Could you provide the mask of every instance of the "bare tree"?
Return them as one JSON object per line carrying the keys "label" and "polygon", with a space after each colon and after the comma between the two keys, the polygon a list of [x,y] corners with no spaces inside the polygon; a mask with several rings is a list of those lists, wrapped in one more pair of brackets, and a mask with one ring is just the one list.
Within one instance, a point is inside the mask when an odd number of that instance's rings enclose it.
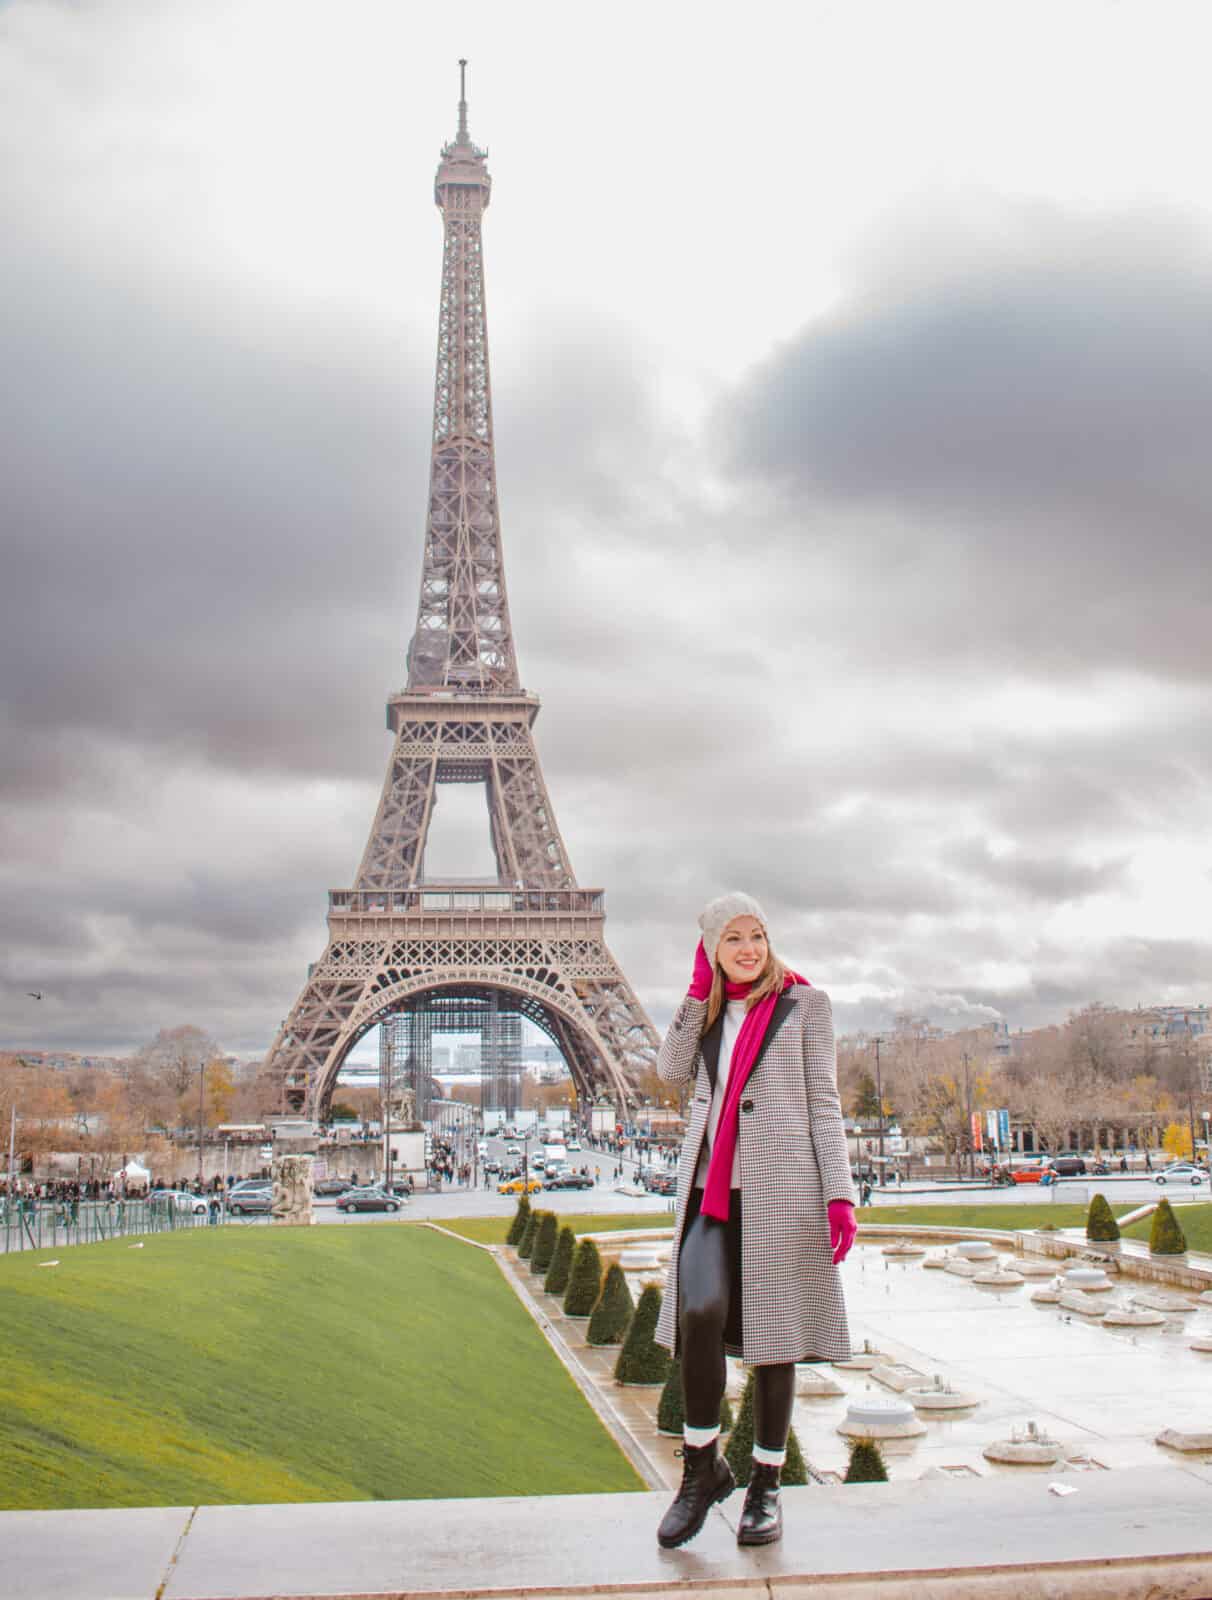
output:
{"label": "bare tree", "polygon": [[130,1063],[131,1076],[140,1081],[137,1093],[151,1121],[167,1126],[183,1123],[196,1123],[200,1073],[201,1069],[220,1055],[219,1048],[205,1031],[193,1025],[184,1025],[171,1029],[161,1029],[154,1040],[135,1054]]}

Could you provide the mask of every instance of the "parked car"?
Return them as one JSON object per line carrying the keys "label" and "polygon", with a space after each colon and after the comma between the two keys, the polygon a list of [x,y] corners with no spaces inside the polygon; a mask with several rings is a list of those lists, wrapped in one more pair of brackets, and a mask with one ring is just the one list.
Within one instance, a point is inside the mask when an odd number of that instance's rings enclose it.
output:
{"label": "parked car", "polygon": [[1162,1171],[1155,1175],[1155,1182],[1160,1185],[1164,1185],[1168,1182],[1187,1182],[1194,1186],[1202,1185],[1208,1175],[1203,1169],[1188,1161],[1172,1162]]}
{"label": "parked car", "polygon": [[654,1168],[648,1168],[643,1171],[641,1181],[650,1194],[667,1195],[676,1193],[677,1178],[675,1172],[667,1170]]}
{"label": "parked car", "polygon": [[575,1152],[580,1153],[582,1150],[582,1144],[576,1139],[572,1139],[566,1142],[566,1149],[570,1152]]}
{"label": "parked car", "polygon": [[208,1210],[208,1201],[206,1197],[182,1191],[170,1190],[155,1190],[149,1196],[149,1205],[153,1211],[170,1212],[181,1214],[206,1214]]}
{"label": "parked car", "polygon": [[337,1177],[316,1180],[313,1185],[313,1194],[318,1195],[335,1195],[344,1193],[349,1187],[348,1181]]}
{"label": "parked car", "polygon": [[1030,1163],[1013,1167],[1012,1172],[1013,1181],[1018,1184],[1042,1183],[1045,1179],[1045,1174],[1050,1174],[1051,1170],[1046,1161],[1037,1161]]}
{"label": "parked car", "polygon": [[589,1175],[572,1172],[558,1172],[546,1180],[544,1187],[549,1190],[566,1189],[590,1189],[594,1187],[593,1179]]}
{"label": "parked car", "polygon": [[337,1209],[346,1213],[380,1210],[387,1212],[397,1212],[404,1201],[400,1197],[390,1194],[378,1187],[365,1186],[347,1190],[336,1202]]}
{"label": "parked car", "polygon": [[509,1178],[498,1184],[498,1194],[520,1194],[525,1191],[528,1195],[542,1191],[543,1184],[539,1179],[532,1176],[525,1180],[519,1175]]}
{"label": "parked car", "polygon": [[1078,1152],[1068,1151],[1062,1151],[1049,1158],[1049,1165],[1058,1176],[1064,1177],[1087,1174],[1087,1165],[1085,1160]]}
{"label": "parked car", "polygon": [[272,1186],[257,1188],[247,1188],[235,1191],[228,1197],[228,1209],[231,1214],[237,1216],[248,1214],[267,1214],[271,1212],[273,1199]]}

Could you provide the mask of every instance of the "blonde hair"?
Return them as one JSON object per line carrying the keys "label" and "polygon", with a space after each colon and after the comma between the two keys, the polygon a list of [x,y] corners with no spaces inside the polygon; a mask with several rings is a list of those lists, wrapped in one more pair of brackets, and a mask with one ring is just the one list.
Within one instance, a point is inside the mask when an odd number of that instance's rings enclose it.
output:
{"label": "blonde hair", "polygon": [[[760,975],[753,982],[745,1001],[747,1011],[760,1001],[772,993],[781,993],[787,973],[786,965],[773,953],[768,944],[768,954],[766,963]],[[707,1011],[704,1033],[713,1026],[725,1004],[725,977],[722,966],[717,964],[714,970]]]}

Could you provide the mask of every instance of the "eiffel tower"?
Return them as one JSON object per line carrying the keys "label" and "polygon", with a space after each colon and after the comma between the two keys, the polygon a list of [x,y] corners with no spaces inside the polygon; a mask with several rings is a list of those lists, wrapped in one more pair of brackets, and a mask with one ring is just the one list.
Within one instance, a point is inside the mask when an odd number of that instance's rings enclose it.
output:
{"label": "eiffel tower", "polygon": [[[529,1018],[560,1048],[582,1104],[607,1096],[620,1111],[636,1097],[637,1078],[655,1065],[658,1036],[604,940],[604,892],[578,885],[548,794],[532,734],[540,700],[521,688],[510,622],[501,545],[493,434],[481,230],[491,186],[484,152],[468,137],[464,61],[456,139],[443,148],[434,184],[444,230],[430,486],[417,623],[407,655],[408,686],[388,700],[387,719],[394,745],[374,822],[352,889],[329,892],[328,944],[265,1059],[287,1110],[324,1120],[338,1073],[355,1043],[378,1024],[406,1025],[413,1043],[442,1024],[443,1008],[469,1026],[485,1014],[490,1042],[503,1014]],[[428,881],[424,871],[425,844],[441,784],[484,784],[497,874],[495,881]]]}

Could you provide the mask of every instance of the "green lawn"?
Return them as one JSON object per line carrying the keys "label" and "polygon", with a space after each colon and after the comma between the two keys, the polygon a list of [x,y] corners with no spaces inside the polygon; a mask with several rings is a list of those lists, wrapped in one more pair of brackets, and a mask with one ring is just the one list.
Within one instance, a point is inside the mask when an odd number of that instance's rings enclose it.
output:
{"label": "green lawn", "polygon": [[[1185,1236],[1189,1250],[1212,1253],[1212,1203],[1205,1199],[1201,1202],[1174,1205],[1174,1195],[1167,1195],[1174,1207],[1175,1214]],[[1152,1221],[1151,1217],[1124,1230],[1124,1237],[1148,1240]]]}
{"label": "green lawn", "polygon": [[[673,1213],[665,1211],[626,1215],[614,1214],[557,1214],[560,1226],[569,1225],[577,1235],[588,1232],[673,1228]],[[455,1219],[441,1222],[441,1226],[470,1240],[485,1244],[503,1244],[512,1221],[512,1216]],[[531,1201],[535,1209],[543,1209],[540,1196]]]}
{"label": "green lawn", "polygon": [[[1057,1229],[1084,1225],[1088,1207],[1080,1204],[1043,1202],[1038,1204],[990,1204],[911,1206],[878,1205],[860,1209],[856,1213],[860,1222],[895,1224],[910,1223],[925,1227],[935,1226],[985,1228],[1015,1231],[1035,1229],[1050,1224]],[[1121,1215],[1135,1207],[1127,1205],[1112,1206],[1113,1213]]]}
{"label": "green lawn", "polygon": [[643,1487],[488,1256],[421,1226],[201,1230],[149,1237],[141,1250],[128,1240],[10,1255],[0,1261],[0,1508],[45,1508],[514,1495],[637,1490]]}
{"label": "green lawn", "polygon": [[[1011,1231],[1033,1229],[1049,1223],[1058,1228],[1081,1226],[1086,1221],[1086,1205],[1044,1202],[1037,1204],[1006,1205],[990,1204],[911,1206],[878,1205],[859,1209],[856,1214],[861,1222],[892,1224],[910,1223],[922,1226],[986,1228]],[[626,1215],[560,1215],[560,1223],[570,1225],[577,1234],[627,1229],[672,1227],[672,1213],[650,1213]],[[503,1244],[512,1218],[458,1218],[441,1224],[444,1228],[480,1243]],[[1134,1207],[1123,1205],[1111,1208],[1119,1216]]]}

